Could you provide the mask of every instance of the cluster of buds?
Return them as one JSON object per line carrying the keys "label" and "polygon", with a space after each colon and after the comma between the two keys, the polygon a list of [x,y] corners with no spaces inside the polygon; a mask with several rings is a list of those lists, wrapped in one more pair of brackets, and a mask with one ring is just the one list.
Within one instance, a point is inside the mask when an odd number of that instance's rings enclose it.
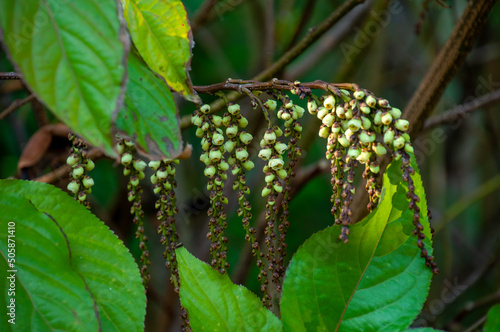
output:
{"label": "cluster of buds", "polygon": [[[166,250],[163,253],[166,268],[170,271],[170,281],[173,285],[176,293],[180,292],[180,281],[178,263],[176,258],[175,249],[182,245],[179,241],[179,235],[176,229],[175,222],[175,217],[178,212],[176,204],[176,197],[174,189],[177,185],[175,178],[175,165],[179,164],[179,160],[163,159],[165,160],[150,161],[148,165],[154,172],[150,179],[153,186],[153,191],[159,198],[155,203],[155,208],[157,211],[156,217],[159,223],[157,231],[160,235],[160,241]],[[180,305],[183,330],[190,331],[188,317],[186,309]]]}
{"label": "cluster of buds", "polygon": [[74,134],[70,133],[67,138],[72,142],[72,148],[68,157],[66,163],[72,167],[70,174],[69,172],[70,181],[66,188],[72,193],[73,193],[74,199],[78,201],[88,209],[90,209],[90,205],[86,195],[91,193],[91,188],[94,184],[93,180],[87,173],[94,169],[95,166],[93,161],[87,158],[87,146],[85,142]]}
{"label": "cluster of buds", "polygon": [[135,237],[139,240],[139,247],[141,251],[140,262],[140,268],[143,284],[146,290],[150,279],[149,266],[151,264],[147,244],[148,239],[145,233],[143,217],[144,219],[144,212],[142,208],[142,194],[143,190],[139,183],[140,180],[144,179],[145,175],[144,171],[146,167],[146,163],[142,160],[137,158],[134,159],[133,154],[135,151],[135,144],[130,140],[117,137],[118,140],[116,146],[117,150],[120,155],[120,161],[123,166],[123,173],[129,180],[127,187],[128,192],[127,196],[128,200],[132,205],[130,209],[130,213],[133,217],[133,221],[136,225]]}
{"label": "cluster of buds", "polygon": [[[207,188],[210,192],[210,207],[207,212],[209,219],[209,232],[206,237],[211,241],[210,251],[212,255],[211,265],[222,273],[226,272],[229,266],[227,259],[227,238],[224,234],[224,230],[227,226],[226,217],[223,206],[228,204],[228,197],[223,193],[225,179],[227,181],[227,172],[230,167],[230,162],[234,165],[237,159],[244,162],[248,161],[248,151],[241,147],[236,148],[236,142],[232,140],[225,143],[224,132],[221,127],[227,125],[226,134],[229,138],[238,133],[238,126],[242,128],[247,127],[248,121],[240,114],[235,112],[234,118],[238,124],[231,123],[233,119],[231,115],[223,119],[221,116],[210,114],[210,106],[205,104],[195,111],[192,117],[192,123],[198,127],[196,131],[196,136],[202,138],[201,143],[203,151],[199,159],[205,164],[204,174],[209,178]],[[226,161],[223,154],[231,147],[236,149],[235,158]],[[246,164],[248,168],[254,167],[250,161]]]}
{"label": "cluster of buds", "polygon": [[[335,223],[342,225],[342,231],[340,237],[346,243],[348,239],[350,218],[351,212],[350,207],[355,191],[353,183],[354,179],[354,169],[360,164],[364,165],[363,177],[366,181],[366,187],[370,200],[367,207],[369,211],[374,209],[381,196],[381,185],[378,179],[380,171],[379,158],[387,154],[394,160],[399,160],[405,155],[409,156],[413,151],[408,132],[409,122],[401,118],[402,112],[398,109],[390,106],[386,99],[377,98],[366,90],[356,89],[352,94],[348,91],[340,89],[320,100],[309,98],[308,109],[311,114],[315,114],[322,122],[318,135],[328,140],[326,156],[331,162],[332,185],[333,189],[332,201],[333,205],[332,212],[335,218]],[[432,257],[428,255],[421,240],[425,236],[421,231],[422,225],[418,222],[420,213],[414,213],[415,235],[419,237],[419,246],[423,250],[422,254],[430,266],[436,271]],[[412,210],[416,206],[417,196],[412,191],[409,205]],[[403,178],[407,182],[411,180],[411,172],[405,169]]]}
{"label": "cluster of buds", "polygon": [[302,150],[298,146],[298,142],[301,138],[302,126],[299,120],[304,115],[305,111],[302,107],[293,103],[288,96],[277,91],[274,96],[281,101],[282,105],[277,113],[277,117],[284,121],[284,137],[289,137],[289,141],[287,145],[287,162],[283,168],[286,172],[282,194],[281,207],[282,208],[277,229],[276,261],[273,277],[279,292],[281,291],[281,281],[285,271],[284,261],[287,246],[285,241],[286,235],[286,231],[289,226],[289,204],[291,200],[291,184],[292,180],[295,176],[295,168],[298,158],[302,154]]}

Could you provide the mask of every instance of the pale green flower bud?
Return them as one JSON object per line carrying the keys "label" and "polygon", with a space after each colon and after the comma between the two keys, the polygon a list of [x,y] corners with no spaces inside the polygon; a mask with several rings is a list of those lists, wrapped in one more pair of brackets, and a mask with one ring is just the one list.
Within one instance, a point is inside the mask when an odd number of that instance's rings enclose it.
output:
{"label": "pale green flower bud", "polygon": [[327,138],[329,136],[330,132],[330,128],[323,124],[320,127],[318,134],[319,136],[323,138]]}
{"label": "pale green flower bud", "polygon": [[[130,165],[130,162],[131,164],[133,158],[131,154],[129,152],[126,152],[122,155],[121,159],[121,163],[126,166]],[[82,170],[83,172],[83,169]]]}
{"label": "pale green flower bud", "polygon": [[408,121],[404,119],[398,119],[395,124],[395,126],[398,130],[403,131],[407,131],[409,127],[409,121]]}
{"label": "pale green flower bud", "polygon": [[204,136],[204,130],[203,132],[202,128],[197,128],[196,133],[195,132],[196,137],[200,138]]}
{"label": "pale green flower bud", "polygon": [[201,141],[201,145],[203,150],[206,151],[209,149],[211,144],[210,144],[209,140],[207,140],[204,136]]}
{"label": "pale green flower bud", "polygon": [[412,145],[410,143],[406,143],[404,146],[405,151],[408,153],[414,153],[414,149]]}
{"label": "pale green flower bud", "polygon": [[389,111],[394,119],[399,119],[401,116],[402,115],[402,111],[400,109],[392,107]]}
{"label": "pale green flower bud", "polygon": [[72,180],[72,181],[68,183],[67,188],[68,190],[74,194],[75,194],[79,191],[80,187],[79,183],[75,180]]}
{"label": "pale green flower bud", "polygon": [[228,112],[233,115],[239,114],[240,110],[240,105],[238,104],[230,103],[232,104],[228,105]]}
{"label": "pale green flower bud", "polygon": [[146,164],[145,162],[139,159],[137,159],[133,161],[133,167],[138,171],[143,171],[147,165]]}
{"label": "pale green flower bud", "polygon": [[334,124],[333,122],[332,128],[333,129],[331,129],[334,134],[338,134],[341,130],[341,126],[339,122],[335,122]]}
{"label": "pale green flower bud", "polygon": [[212,148],[209,153],[209,157],[212,162],[216,162],[220,160],[222,157],[222,155],[221,151],[217,148]]}
{"label": "pale green flower bud", "polygon": [[303,130],[301,123],[297,122],[296,122],[294,126],[294,130],[298,132],[302,132],[302,128]]}
{"label": "pale green flower bud", "polygon": [[81,177],[83,175],[84,171],[84,167],[81,165],[77,165],[73,168],[72,173],[72,175],[74,179]]}
{"label": "pale green flower bud", "polygon": [[94,180],[88,175],[84,175],[86,176],[82,179],[82,183],[85,188],[89,188],[93,186],[94,184]]}
{"label": "pale green flower bud", "polygon": [[288,149],[288,145],[284,143],[281,143],[277,142],[274,146],[275,149],[277,153],[281,155],[282,154]]}
{"label": "pale green flower bud", "polygon": [[356,158],[360,163],[365,164],[368,162],[371,156],[371,152],[367,149],[362,149],[362,150],[358,157]]}
{"label": "pale green flower bud", "polygon": [[172,187],[171,183],[167,181],[166,183],[165,181],[163,185],[166,190],[171,190],[172,188]]}
{"label": "pale green flower bud", "polygon": [[200,111],[204,114],[208,114],[210,111],[210,105],[206,104],[205,104],[200,107]]}
{"label": "pale green flower bud", "polygon": [[354,133],[349,127],[345,132],[344,134],[347,139],[351,142],[352,138],[353,139],[352,135],[353,137]]}
{"label": "pale green flower bud", "polygon": [[391,128],[390,128],[384,133],[384,137],[383,139],[385,144],[389,146],[393,143],[395,134],[394,130]]}
{"label": "pale green flower bud", "polygon": [[227,159],[228,164],[231,166],[235,165],[236,161],[236,158],[235,158],[231,156]]}
{"label": "pale green flower bud", "polygon": [[335,111],[337,116],[342,119],[345,118],[345,112],[344,107],[343,107],[339,105],[339,106],[336,107]]}
{"label": "pale green flower bud", "polygon": [[210,178],[211,178],[215,175],[216,171],[216,169],[213,165],[209,165],[209,166],[205,168],[204,173],[204,175]]}
{"label": "pale green flower bud", "polygon": [[233,175],[236,175],[240,173],[241,169],[238,164],[236,164],[232,166],[232,170],[231,171]]}
{"label": "pale green flower bud", "polygon": [[322,120],[322,123],[328,127],[330,127],[332,126],[334,121],[335,121],[335,115],[332,113],[328,113],[327,116],[326,114]]}
{"label": "pale green flower bud", "polygon": [[236,146],[236,142],[232,140],[229,140],[225,142],[224,146],[225,150],[229,153],[231,153]]}
{"label": "pale green flower bud", "polygon": [[270,110],[273,111],[276,109],[277,105],[277,101],[270,99],[268,99],[264,104],[265,107]]}
{"label": "pale green flower bud", "polygon": [[382,112],[378,111],[375,114],[373,122],[376,126],[381,126],[382,124],[382,119],[381,121],[382,116]]}
{"label": "pale green flower bud", "polygon": [[396,151],[395,150],[394,155],[393,157],[395,161],[397,161],[401,159],[402,155],[401,151]]}
{"label": "pale green flower bud", "polygon": [[136,197],[135,192],[130,191],[129,193],[128,191],[127,197],[129,202],[132,202]]}
{"label": "pale green flower bud", "polygon": [[204,163],[206,164],[210,164],[211,162],[208,155],[208,152],[205,152],[201,154],[199,160]]}
{"label": "pale green flower bud", "polygon": [[95,164],[91,159],[87,159],[85,164],[84,167],[86,172],[90,172],[91,171],[95,168]]}
{"label": "pale green flower bud", "polygon": [[316,113],[318,119],[321,120],[329,113],[330,113],[330,111],[324,107],[319,107],[317,111],[317,115]]}
{"label": "pale green flower bud", "polygon": [[283,187],[282,186],[279,182],[280,181],[275,181],[273,184],[273,188],[276,192],[281,193],[283,191]]}
{"label": "pale green flower bud", "polygon": [[389,112],[384,112],[382,116],[381,117],[381,121],[384,125],[388,125],[391,124],[393,119],[391,113]]}
{"label": "pale green flower bud", "polygon": [[265,181],[266,183],[270,183],[275,179],[275,175],[273,173],[269,172],[270,173],[267,173],[265,177]]}
{"label": "pale green flower bud", "polygon": [[217,115],[213,115],[211,119],[212,124],[217,127],[221,126],[222,122],[222,117]]}
{"label": "pale green flower bud", "polygon": [[409,143],[410,141],[410,135],[407,133],[403,133],[402,136],[403,138],[404,136],[405,142]]}
{"label": "pale green flower bud", "polygon": [[363,130],[363,131],[360,132],[358,136],[362,144],[367,144],[375,141],[376,135],[370,132],[367,132]]}
{"label": "pale green flower bud", "polygon": [[221,204],[222,203],[226,205],[228,204],[228,200],[227,196],[223,195],[221,198],[220,202],[221,200]]}
{"label": "pale green flower bud", "polygon": [[125,150],[124,142],[120,141],[116,144],[116,148],[119,155],[123,154]]}
{"label": "pale green flower bud", "polygon": [[377,162],[372,162],[369,166],[371,172],[376,174],[379,173],[380,169],[380,167]]}
{"label": "pale green flower bud", "polygon": [[329,110],[333,109],[335,106],[336,100],[335,102],[335,97],[332,95],[330,95],[324,100],[323,105],[324,107]]}
{"label": "pale green flower bud", "polygon": [[298,105],[294,105],[292,109],[294,113],[298,114],[297,115],[294,119],[301,118],[303,115],[305,111],[302,107]]}
{"label": "pale green flower bud", "polygon": [[201,129],[205,132],[209,130],[210,129],[210,125],[209,122],[204,122],[201,127]]}
{"label": "pale green flower bud", "polygon": [[192,116],[191,120],[192,124],[196,126],[196,127],[200,127],[202,125],[203,121],[201,117],[197,115],[193,115],[195,116]]}
{"label": "pale green flower bud", "polygon": [[360,100],[364,98],[365,96],[365,95],[364,91],[360,90],[358,90],[353,93],[354,98],[357,98],[355,99]]}
{"label": "pale green flower bud", "polygon": [[232,119],[231,115],[230,115],[226,113],[224,117],[222,119],[222,124],[224,127],[228,127],[230,124]]}
{"label": "pale green flower bud", "polygon": [[287,173],[285,169],[280,169],[276,171],[276,173],[280,179],[285,179],[287,177]]}
{"label": "pale green flower bud", "polygon": [[292,103],[294,102],[290,101],[284,104],[285,108],[290,109],[292,108],[294,104]]}
{"label": "pale green flower bud", "polygon": [[351,110],[350,108],[346,110],[345,113],[345,119],[347,119],[348,120],[353,118],[353,114],[352,109]]}
{"label": "pale green flower bud", "polygon": [[361,117],[362,124],[361,127],[366,130],[370,129],[372,123],[371,123],[370,119],[366,118],[368,117],[362,116]]}
{"label": "pale green flower bud", "polygon": [[283,131],[276,125],[275,126],[274,124],[273,129],[276,135],[276,137],[281,137],[283,135]]}
{"label": "pale green flower bud", "polygon": [[313,115],[317,113],[318,106],[315,100],[309,100],[307,104],[308,112]]}
{"label": "pale green flower bud", "polygon": [[133,187],[137,187],[139,185],[139,181],[138,177],[134,175],[134,177],[133,175],[130,179],[130,183]]}
{"label": "pale green flower bud", "polygon": [[238,126],[235,124],[230,124],[228,128],[226,130],[226,134],[229,138],[233,138],[237,135],[238,131]]}
{"label": "pale green flower bud", "polygon": [[348,157],[352,159],[356,159],[361,153],[361,149],[359,148],[349,148],[348,153],[347,152]]}
{"label": "pale green flower bud", "polygon": [[349,120],[348,125],[350,130],[354,132],[358,131],[361,127],[362,123],[360,119],[358,119],[354,118],[354,119]]}
{"label": "pale green flower bud", "polygon": [[264,140],[265,140],[267,144],[273,144],[276,140],[276,136],[275,132],[271,129],[267,129],[265,134],[264,135]]}
{"label": "pale green flower bud", "polygon": [[270,148],[266,146],[262,149],[259,152],[258,157],[264,160],[269,160],[271,158],[272,154],[272,152]]}
{"label": "pale green flower bud", "polygon": [[223,135],[218,133],[214,133],[212,137],[212,141],[214,145],[222,145],[224,142],[224,137]]}
{"label": "pale green flower bud", "polygon": [[77,154],[74,153],[72,154],[67,158],[66,162],[67,164],[72,166],[76,164],[79,160],[79,158]]}
{"label": "pale green flower bud", "polygon": [[161,192],[162,188],[160,184],[158,184],[154,186],[153,190],[154,194],[159,194]]}
{"label": "pale green flower bud", "polygon": [[144,179],[145,175],[146,174],[142,171],[138,171],[137,176],[139,179],[140,180]]}
{"label": "pale green flower bud", "polygon": [[246,161],[242,163],[243,168],[247,171],[248,171],[252,170],[255,166],[253,162],[249,160],[246,160]]}
{"label": "pale green flower bud", "polygon": [[239,127],[243,128],[247,127],[248,123],[248,121],[245,117],[241,116],[237,119],[237,120]]}
{"label": "pale green flower bud", "polygon": [[246,149],[241,148],[237,148],[236,151],[236,158],[241,161],[245,161],[247,160],[249,155]]}
{"label": "pale green flower bud", "polygon": [[338,138],[338,142],[344,147],[346,147],[350,146],[350,144],[349,140],[343,135]]}
{"label": "pale green flower bud", "polygon": [[403,137],[398,135],[399,136],[396,136],[394,140],[393,145],[395,149],[400,149],[404,147],[405,145],[405,141]]}
{"label": "pale green flower bud", "polygon": [[246,145],[250,144],[253,138],[253,136],[251,134],[244,131],[240,133],[239,137],[241,142]]}
{"label": "pale green flower bud", "polygon": [[374,108],[376,106],[377,102],[377,101],[373,96],[369,95],[366,99],[366,103],[369,107]]}
{"label": "pale green flower bud", "polygon": [[222,160],[219,164],[219,168],[223,171],[227,171],[229,169],[229,165],[226,161]]}
{"label": "pale green flower bud", "polygon": [[271,168],[276,171],[277,170],[281,169],[283,167],[284,163],[283,159],[280,158],[276,156],[273,156],[269,161],[268,163]]}
{"label": "pale green flower bud", "polygon": [[135,145],[135,143],[129,139],[125,139],[124,142],[124,144],[128,147],[134,147]]}
{"label": "pale green flower bud", "polygon": [[130,175],[131,171],[131,168],[129,167],[124,167],[123,171],[123,175],[126,176]]}
{"label": "pale green flower bud", "polygon": [[262,197],[264,197],[268,196],[271,192],[272,191],[271,188],[270,188],[267,186],[263,188],[262,193],[261,192]]}
{"label": "pale green flower bud", "polygon": [[156,175],[158,179],[163,180],[167,178],[168,174],[168,172],[163,168],[159,168],[161,169],[157,170]]}
{"label": "pale green flower bud", "polygon": [[82,191],[78,193],[78,200],[83,202],[84,201],[85,201],[87,197],[85,193],[85,192]]}
{"label": "pale green flower bud", "polygon": [[381,107],[385,108],[389,107],[389,102],[385,99],[379,99],[378,101],[378,105]]}
{"label": "pale green flower bud", "polygon": [[381,156],[386,154],[387,152],[386,148],[380,143],[375,143],[372,147],[373,151],[375,152],[377,156]]}
{"label": "pale green flower bud", "polygon": [[362,113],[367,115],[371,113],[371,108],[366,105],[367,104],[363,102],[361,103],[360,103],[359,107]]}

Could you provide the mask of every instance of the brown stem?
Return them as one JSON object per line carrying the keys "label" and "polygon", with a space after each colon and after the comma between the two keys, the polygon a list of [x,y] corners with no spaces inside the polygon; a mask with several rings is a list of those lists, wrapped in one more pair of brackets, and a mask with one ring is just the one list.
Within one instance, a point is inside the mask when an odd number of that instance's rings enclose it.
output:
{"label": "brown stem", "polygon": [[447,111],[442,114],[434,116],[426,120],[424,124],[423,130],[427,130],[445,123],[451,122],[460,118],[467,116],[467,114],[479,109],[481,109],[491,105],[500,100],[500,89],[499,89],[492,92],[482,96],[464,104],[455,107]]}
{"label": "brown stem", "polygon": [[312,15],[314,8],[316,4],[316,0],[308,0],[303,10],[303,14],[299,23],[292,38],[289,43],[285,50],[287,50],[291,49],[294,46],[303,30],[310,19]]}
{"label": "brown stem", "polygon": [[201,26],[208,22],[212,15],[212,11],[219,1],[220,0],[206,0],[198,10],[194,16],[194,17],[191,22],[191,29],[194,34]]}
{"label": "brown stem", "polygon": [[0,72],[0,80],[17,80],[21,79],[20,75],[18,73],[12,72]]}
{"label": "brown stem", "polygon": [[404,113],[404,117],[412,124],[410,130],[410,136],[415,137],[420,132],[425,120],[434,109],[448,84],[458,70],[464,63],[466,58],[485,23],[488,15],[495,2],[494,0],[486,0],[482,1],[470,1],[462,16],[456,25],[451,35],[444,46],[436,57],[419,87],[406,107]]}
{"label": "brown stem", "polygon": [[34,99],[36,95],[32,94],[27,97],[23,99],[18,99],[16,100],[3,111],[0,114],[0,120],[4,119],[5,117],[14,111],[18,108]]}

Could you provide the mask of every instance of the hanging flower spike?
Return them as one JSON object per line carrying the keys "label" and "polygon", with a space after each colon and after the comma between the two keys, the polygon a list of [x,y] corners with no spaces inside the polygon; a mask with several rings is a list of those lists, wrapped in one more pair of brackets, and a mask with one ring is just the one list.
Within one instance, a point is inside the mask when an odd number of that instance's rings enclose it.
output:
{"label": "hanging flower spike", "polygon": [[90,203],[87,199],[87,195],[92,192],[91,188],[94,184],[93,180],[87,173],[94,169],[95,166],[93,161],[87,158],[87,144],[73,133],[69,133],[68,138],[72,144],[72,148],[68,157],[66,163],[72,167],[72,171],[69,173],[70,181],[67,186],[68,190],[73,193],[74,199],[87,208],[90,209]]}

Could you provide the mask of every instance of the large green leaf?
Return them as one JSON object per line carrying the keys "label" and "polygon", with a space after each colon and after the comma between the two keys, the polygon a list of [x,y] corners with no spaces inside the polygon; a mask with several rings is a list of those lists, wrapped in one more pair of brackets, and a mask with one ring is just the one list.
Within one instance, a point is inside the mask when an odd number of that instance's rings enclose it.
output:
{"label": "large green leaf", "polygon": [[0,1],[0,19],[1,35],[15,67],[22,75],[28,86],[47,107],[63,122],[94,145],[105,148],[108,153],[112,154],[111,120],[113,112],[118,109],[118,103],[125,89],[125,58],[128,48],[124,44],[124,29],[120,24],[118,13],[119,3],[114,0],[106,1],[90,0],[86,1],[66,0],[28,0],[24,1]]}
{"label": "large green leaf", "polygon": [[[402,182],[400,166],[402,162],[393,162],[388,168],[383,181],[384,188],[382,201],[375,211],[361,222],[352,226],[348,244],[344,244],[339,241],[340,227],[333,226],[315,234],[297,251],[290,264],[285,278],[281,303],[282,321],[286,331],[400,331],[408,328],[421,309],[427,295],[432,272],[425,265],[416,244],[416,239],[412,234],[412,211],[408,210],[408,202],[405,195],[406,185]],[[425,196],[416,164],[413,159],[412,163],[418,174],[414,175],[416,192],[422,198],[419,205],[422,211],[427,211]],[[427,216],[423,221],[426,237],[430,237]],[[430,240],[425,240],[429,252],[431,245]]]}
{"label": "large green leaf", "polygon": [[124,11],[124,16],[127,22],[132,39],[140,54],[146,63],[154,72],[163,77],[170,87],[188,99],[197,102],[199,98],[194,91],[187,71],[190,65],[192,42],[190,27],[185,9],[181,1],[177,0],[122,0]]}
{"label": "large green leaf", "polygon": [[207,264],[194,257],[184,248],[178,248],[176,252],[181,282],[180,293],[181,303],[188,310],[190,323],[194,331],[261,331],[271,332],[283,330],[280,320],[264,307],[258,297],[243,286],[234,285],[226,274],[223,275],[213,269]]}
{"label": "large green leaf", "polygon": [[125,104],[120,111],[116,120],[117,128],[135,141],[139,146],[139,150],[152,159],[156,160],[175,157],[180,154],[182,146],[178,115],[172,94],[164,81],[153,73],[133,50],[128,57],[128,75],[129,79],[125,96]]}
{"label": "large green leaf", "polygon": [[484,327],[484,332],[496,332],[500,331],[500,304],[497,304],[490,309],[487,316],[487,320]]}
{"label": "large green leaf", "polygon": [[[48,184],[15,180],[0,180],[0,297],[0,331],[143,331],[146,301],[139,270],[133,258],[121,241],[100,220],[62,191]],[[10,298],[15,298],[16,325],[12,325],[5,321],[7,304]],[[13,234],[15,242],[15,262],[13,267],[8,266],[8,236]],[[15,282],[15,296],[9,296],[6,275],[10,269],[17,270]],[[14,230],[9,233],[8,225],[15,225]]]}

